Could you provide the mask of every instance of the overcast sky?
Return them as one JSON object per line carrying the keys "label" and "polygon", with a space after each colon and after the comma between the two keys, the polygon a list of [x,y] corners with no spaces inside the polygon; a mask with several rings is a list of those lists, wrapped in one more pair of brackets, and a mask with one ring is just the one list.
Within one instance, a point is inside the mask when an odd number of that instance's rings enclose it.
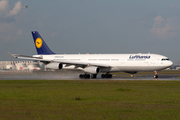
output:
{"label": "overcast sky", "polygon": [[[155,53],[167,56],[176,64],[180,59],[180,0],[107,0],[25,0],[21,1],[15,0],[0,0],[0,61],[4,61],[19,60],[10,57],[7,52],[18,54],[29,55],[37,54],[35,48],[32,37],[31,31],[38,31],[46,42],[52,51],[56,53],[149,53]],[[28,5],[28,8],[24,7]]]}

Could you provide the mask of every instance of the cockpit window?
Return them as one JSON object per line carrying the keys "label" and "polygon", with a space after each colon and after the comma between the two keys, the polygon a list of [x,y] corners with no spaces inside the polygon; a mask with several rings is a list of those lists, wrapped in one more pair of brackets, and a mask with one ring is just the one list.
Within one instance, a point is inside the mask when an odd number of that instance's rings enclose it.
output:
{"label": "cockpit window", "polygon": [[168,58],[165,58],[161,59],[161,61],[169,61],[169,59]]}

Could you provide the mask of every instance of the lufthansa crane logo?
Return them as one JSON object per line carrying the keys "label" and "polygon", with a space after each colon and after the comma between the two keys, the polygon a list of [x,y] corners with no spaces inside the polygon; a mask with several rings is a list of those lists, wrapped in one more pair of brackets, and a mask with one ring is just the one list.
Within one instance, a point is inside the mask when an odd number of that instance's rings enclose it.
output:
{"label": "lufthansa crane logo", "polygon": [[41,38],[37,38],[35,42],[37,48],[41,48],[42,44],[42,39]]}

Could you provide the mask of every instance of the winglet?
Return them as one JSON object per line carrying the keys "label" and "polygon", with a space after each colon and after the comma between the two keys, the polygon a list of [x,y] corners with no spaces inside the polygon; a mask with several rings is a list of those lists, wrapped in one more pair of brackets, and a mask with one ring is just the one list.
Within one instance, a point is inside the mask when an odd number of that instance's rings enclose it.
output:
{"label": "winglet", "polygon": [[14,58],[18,58],[12,54],[8,52],[9,55]]}

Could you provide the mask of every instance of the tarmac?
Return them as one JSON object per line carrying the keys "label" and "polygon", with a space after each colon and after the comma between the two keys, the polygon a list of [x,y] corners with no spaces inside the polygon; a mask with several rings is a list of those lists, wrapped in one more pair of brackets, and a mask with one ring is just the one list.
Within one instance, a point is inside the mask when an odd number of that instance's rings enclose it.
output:
{"label": "tarmac", "polygon": [[59,72],[51,71],[40,71],[36,72],[1,72],[0,75],[0,80],[180,80],[180,75],[178,74],[173,74],[163,75],[159,74],[159,78],[158,79],[154,79],[152,74],[150,75],[137,75],[136,73],[132,78],[130,74],[125,75],[127,76],[122,76],[122,77],[118,75],[119,76],[113,75],[113,77],[111,78],[106,78],[102,79],[100,75],[102,74],[99,74],[96,79],[80,79],[79,76],[82,72],[78,71],[57,71]]}

